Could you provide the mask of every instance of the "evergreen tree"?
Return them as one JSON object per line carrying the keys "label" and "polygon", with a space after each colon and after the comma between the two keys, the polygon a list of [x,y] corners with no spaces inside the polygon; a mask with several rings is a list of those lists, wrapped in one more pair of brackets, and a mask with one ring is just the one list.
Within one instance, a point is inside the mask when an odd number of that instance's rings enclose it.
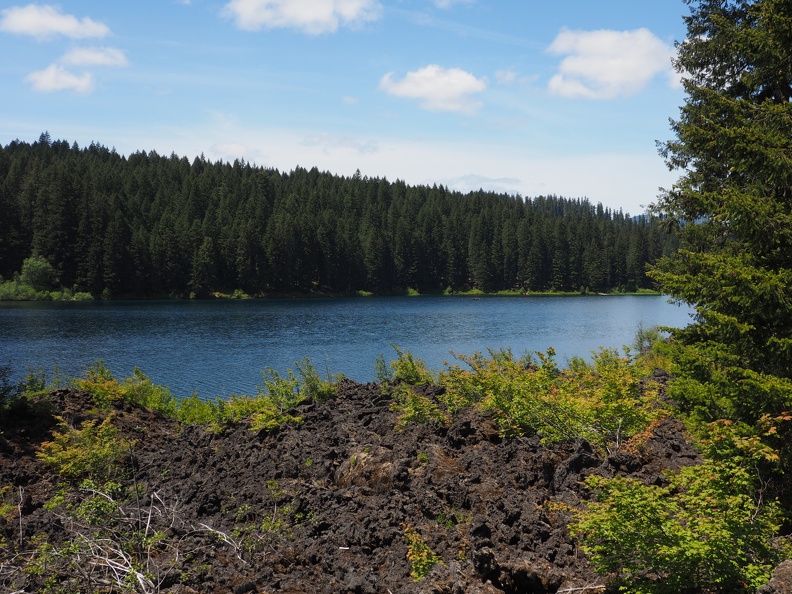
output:
{"label": "evergreen tree", "polygon": [[664,258],[651,273],[672,296],[696,306],[696,323],[674,334],[682,349],[678,356],[681,374],[686,378],[677,395],[707,418],[735,417],[753,420],[764,412],[777,412],[792,404],[792,213],[792,3],[788,0],[686,0],[692,10],[686,19],[688,38],[679,44],[676,67],[682,76],[687,96],[679,118],[671,126],[677,138],[660,146],[670,168],[685,170],[678,182],[658,200],[655,210],[682,227],[683,248],[676,258]]}
{"label": "evergreen tree", "polygon": [[[118,297],[230,293],[239,288],[248,293],[369,290],[383,295],[398,288],[432,292],[476,287],[493,292],[524,283],[537,290],[552,288],[580,289],[587,246],[602,245],[603,290],[609,290],[627,267],[627,234],[635,232],[633,224],[622,215],[580,200],[567,200],[553,196],[530,199],[481,191],[464,194],[438,186],[414,186],[356,175],[350,179],[299,167],[289,173],[254,167],[241,161],[226,163],[139,151],[125,158],[95,142],[84,148],[44,136],[32,144],[16,141],[0,149],[0,275],[9,280],[21,270],[24,259],[36,253],[52,264],[62,285],[73,290]],[[640,271],[664,250],[673,250],[673,241],[663,239],[654,223],[638,227],[645,253],[632,252],[633,270]]]}

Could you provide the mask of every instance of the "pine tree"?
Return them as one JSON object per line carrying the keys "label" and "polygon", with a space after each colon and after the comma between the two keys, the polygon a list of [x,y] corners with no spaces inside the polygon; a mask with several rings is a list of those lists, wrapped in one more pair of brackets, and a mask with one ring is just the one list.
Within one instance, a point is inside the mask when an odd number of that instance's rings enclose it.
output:
{"label": "pine tree", "polygon": [[678,119],[671,124],[677,138],[660,146],[669,167],[685,171],[677,183],[659,198],[654,210],[682,228],[683,248],[675,258],[664,258],[651,274],[673,297],[696,306],[695,324],[674,333],[681,350],[677,357],[685,380],[677,396],[709,418],[730,417],[752,419],[765,412],[778,412],[792,403],[792,149],[792,3],[788,0],[686,0],[692,10],[686,19],[688,38],[678,45],[677,69],[681,75],[687,96]]}

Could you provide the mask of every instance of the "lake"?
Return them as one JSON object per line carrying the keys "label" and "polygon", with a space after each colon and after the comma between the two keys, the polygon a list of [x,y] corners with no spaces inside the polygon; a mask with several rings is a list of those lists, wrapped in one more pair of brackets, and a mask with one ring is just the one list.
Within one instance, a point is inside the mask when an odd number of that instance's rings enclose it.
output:
{"label": "lake", "polygon": [[444,361],[454,360],[451,353],[470,354],[488,349],[511,348],[515,355],[555,348],[559,364],[574,356],[587,357],[600,347],[617,348],[633,343],[637,330],[658,325],[682,327],[690,323],[690,307],[670,304],[665,296],[562,296],[501,297],[423,296],[334,299],[286,299],[202,301],[0,302],[0,365],[10,365],[17,380],[31,367],[44,369],[49,374],[57,365],[66,376],[81,375],[88,365],[100,358],[119,379],[128,376],[136,365],[157,383],[169,386],[175,395],[186,396],[193,392],[207,398],[237,394],[253,394],[261,383],[261,371],[267,367],[282,372],[307,356],[321,375],[342,373],[362,383],[374,379],[376,357],[381,354],[389,361],[395,358],[394,344],[426,361],[433,370],[441,369]]}

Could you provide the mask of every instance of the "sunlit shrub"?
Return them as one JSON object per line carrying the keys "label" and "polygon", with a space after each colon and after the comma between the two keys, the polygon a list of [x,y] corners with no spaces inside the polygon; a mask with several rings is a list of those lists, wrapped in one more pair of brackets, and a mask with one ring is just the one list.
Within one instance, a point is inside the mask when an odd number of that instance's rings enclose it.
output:
{"label": "sunlit shrub", "polygon": [[397,358],[390,363],[393,373],[393,380],[415,386],[434,383],[434,379],[433,375],[424,362],[420,359],[415,358],[410,351],[404,351],[396,345],[392,345],[397,354]]}
{"label": "sunlit shrub", "polygon": [[397,412],[399,420],[396,429],[403,429],[408,425],[414,423],[422,424],[434,421],[445,424],[450,420],[437,403],[427,396],[419,393],[411,386],[405,384],[394,388],[391,409]]}
{"label": "sunlit shrub", "polygon": [[63,419],[59,425],[59,430],[53,431],[53,439],[40,445],[37,456],[58,474],[71,479],[89,478],[96,480],[107,480],[119,474],[121,470],[120,463],[128,453],[133,444],[122,436],[119,430],[112,425],[112,416],[108,416],[99,424],[94,420],[86,420],[80,429],[71,428]]}
{"label": "sunlit shrub", "polygon": [[750,429],[721,422],[710,426],[710,436],[703,444],[704,453],[708,456],[701,465],[687,467],[669,477],[669,486],[646,485],[635,479],[617,477],[610,479],[591,475],[585,483],[594,493],[595,498],[570,526],[598,573],[617,575],[615,583],[628,591],[669,594],[691,589],[721,592],[752,592],[768,580],[774,567],[784,556],[784,551],[773,547],[772,541],[781,523],[781,514],[777,503],[762,496],[763,479],[756,471],[777,457]]}
{"label": "sunlit shrub", "polygon": [[432,570],[437,563],[442,563],[442,559],[432,550],[420,534],[415,529],[408,525],[402,524],[404,534],[408,544],[407,558],[411,566],[411,576],[414,582],[418,582],[425,578]]}
{"label": "sunlit shrub", "polygon": [[641,431],[664,413],[657,400],[656,390],[640,383],[646,372],[645,367],[608,349],[594,354],[592,364],[574,358],[566,371],[558,368],[552,348],[545,353],[537,353],[535,358],[527,356],[517,359],[509,350],[489,351],[489,358],[477,353],[471,356],[455,356],[470,369],[455,365],[440,374],[439,381],[447,390],[441,399],[450,415],[474,405],[493,415],[504,435],[538,434],[546,444],[582,437],[601,449],[618,448],[624,440]]}
{"label": "sunlit shrub", "polygon": [[98,360],[86,369],[84,378],[76,378],[73,382],[76,388],[88,392],[92,395],[94,402],[99,406],[107,406],[114,401],[121,400],[124,395],[124,390],[118,381],[113,375],[111,371],[104,365],[103,361]]}
{"label": "sunlit shrub", "polygon": [[134,403],[151,410],[156,410],[170,417],[175,417],[178,406],[178,402],[167,387],[154,384],[137,366],[130,377],[123,380],[120,386],[120,393],[124,400]]}
{"label": "sunlit shrub", "polygon": [[317,403],[322,403],[332,399],[336,398],[338,393],[337,382],[342,377],[336,377],[334,382],[322,379],[309,359],[307,357],[300,361],[295,363],[300,379],[299,393],[302,399],[310,399]]}

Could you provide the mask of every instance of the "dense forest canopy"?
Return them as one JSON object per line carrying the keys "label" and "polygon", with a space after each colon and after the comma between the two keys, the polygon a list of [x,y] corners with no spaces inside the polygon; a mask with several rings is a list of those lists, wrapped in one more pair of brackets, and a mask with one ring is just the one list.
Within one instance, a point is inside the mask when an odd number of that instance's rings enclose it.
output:
{"label": "dense forest canopy", "polygon": [[581,199],[570,200],[553,196],[530,198],[480,191],[464,194],[438,186],[409,186],[403,182],[362,176],[343,177],[300,167],[288,174],[238,161],[230,163],[138,152],[125,157],[97,143],[83,148],[45,133],[33,144],[15,141],[0,149],[0,276],[8,280],[21,271],[23,260],[35,255],[53,265],[59,285],[98,296],[206,295],[237,290],[252,294],[367,291],[379,294],[415,289],[421,292],[452,290],[606,291],[614,289],[633,290],[651,286],[644,272],[646,264],[676,250],[676,240],[646,217],[633,218]]}

